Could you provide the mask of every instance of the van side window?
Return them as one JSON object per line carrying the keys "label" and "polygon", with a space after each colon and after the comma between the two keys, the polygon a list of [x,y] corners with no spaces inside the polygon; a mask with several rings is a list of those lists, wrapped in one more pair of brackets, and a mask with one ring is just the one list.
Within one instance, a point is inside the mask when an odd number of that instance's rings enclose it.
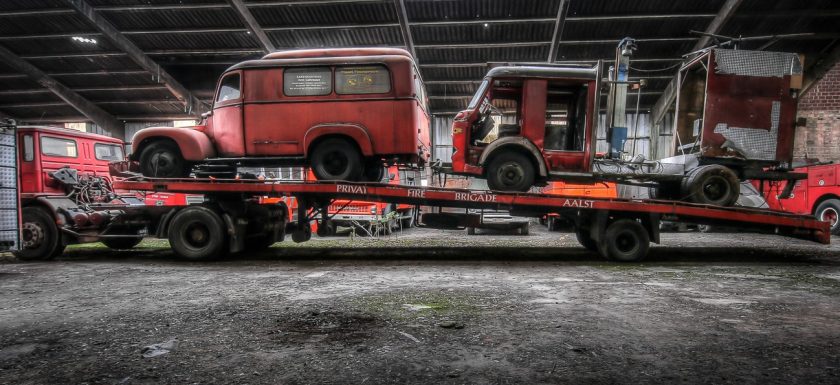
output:
{"label": "van side window", "polygon": [[23,135],[23,161],[34,161],[34,139],[32,135]]}
{"label": "van side window", "polygon": [[75,140],[43,136],[41,136],[41,151],[42,155],[64,157],[69,157],[76,158],[78,154]]}
{"label": "van side window", "polygon": [[226,76],[222,79],[217,99],[216,101],[217,103],[226,101],[239,99],[241,94],[240,89],[240,76],[237,72]]}
{"label": "van side window", "polygon": [[124,157],[123,152],[121,146],[114,144],[94,143],[94,150],[96,160],[117,161],[122,161]]}
{"label": "van side window", "polygon": [[371,66],[345,66],[336,68],[336,94],[368,94],[385,93],[390,92],[391,87],[390,82],[390,73],[386,67],[379,65]]}
{"label": "van side window", "polygon": [[283,81],[284,94],[288,96],[308,96],[327,95],[332,92],[332,70],[328,67],[309,67],[305,68],[289,68],[284,70],[284,83]]}

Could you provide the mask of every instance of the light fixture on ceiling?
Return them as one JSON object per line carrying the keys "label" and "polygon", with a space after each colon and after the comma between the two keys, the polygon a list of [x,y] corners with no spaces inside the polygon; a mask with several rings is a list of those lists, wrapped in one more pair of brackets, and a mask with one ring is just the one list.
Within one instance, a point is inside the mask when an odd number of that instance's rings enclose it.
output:
{"label": "light fixture on ceiling", "polygon": [[92,38],[88,38],[77,36],[73,36],[71,39],[78,42],[89,44],[96,44],[97,42],[97,40]]}

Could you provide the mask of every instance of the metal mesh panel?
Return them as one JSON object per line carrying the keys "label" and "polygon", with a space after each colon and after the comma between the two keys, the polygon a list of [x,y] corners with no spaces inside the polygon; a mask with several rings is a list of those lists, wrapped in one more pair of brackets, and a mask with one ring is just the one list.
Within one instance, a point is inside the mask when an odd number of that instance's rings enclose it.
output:
{"label": "metal mesh panel", "polygon": [[18,215],[17,176],[15,138],[14,131],[7,130],[8,126],[3,126],[0,135],[0,251],[19,250],[18,227]]}
{"label": "metal mesh panel", "polygon": [[769,131],[758,128],[751,128],[729,127],[724,123],[719,123],[715,128],[714,132],[722,135],[726,140],[722,147],[731,149],[744,155],[747,159],[760,160],[775,160],[780,118],[780,113],[781,103],[777,101],[772,102],[771,117],[771,127]]}
{"label": "metal mesh panel", "polygon": [[797,75],[802,74],[802,68],[798,55],[791,53],[738,50],[719,49],[715,49],[716,73],[748,76],[771,77],[781,77],[787,75]]}

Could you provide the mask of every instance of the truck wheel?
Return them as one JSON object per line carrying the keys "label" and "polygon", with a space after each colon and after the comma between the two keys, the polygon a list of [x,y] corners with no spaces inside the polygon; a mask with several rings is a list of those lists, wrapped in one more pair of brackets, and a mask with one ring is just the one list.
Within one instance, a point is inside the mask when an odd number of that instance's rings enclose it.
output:
{"label": "truck wheel", "polygon": [[363,181],[378,183],[381,182],[385,176],[385,169],[384,165],[381,160],[377,159],[370,159],[365,162],[362,179],[363,177]]}
{"label": "truck wheel", "polygon": [[100,241],[110,249],[121,250],[131,249],[139,244],[143,239],[142,237],[126,237],[124,238],[104,238]]}
{"label": "truck wheel", "polygon": [[22,227],[21,236],[22,242],[20,250],[13,253],[19,260],[42,260],[54,258],[63,251],[63,246],[60,241],[59,231],[55,223],[55,220],[49,212],[39,207],[24,207],[22,210]]}
{"label": "truck wheel", "polygon": [[696,203],[723,206],[732,206],[737,200],[740,193],[740,186],[739,179],[731,169],[727,167],[719,165],[705,165],[697,168],[691,171],[683,181],[681,188],[683,195],[691,201]]}
{"label": "truck wheel", "polygon": [[148,177],[175,178],[184,178],[189,176],[191,168],[184,159],[178,147],[175,143],[167,141],[156,141],[143,148],[139,158],[141,174]]}
{"label": "truck wheel", "polygon": [[588,229],[584,229],[576,228],[575,231],[576,239],[583,247],[592,252],[599,252],[596,242],[590,237]]}
{"label": "truck wheel", "polygon": [[526,156],[515,152],[507,152],[496,155],[491,161],[486,172],[488,185],[492,190],[503,191],[510,191],[527,192],[532,186],[535,179],[535,172],[533,164]]}
{"label": "truck wheel", "polygon": [[328,138],[316,146],[311,157],[311,167],[315,175],[318,180],[333,180],[358,181],[361,179],[363,171],[362,158],[355,145],[343,139],[337,138]]}
{"label": "truck wheel", "polygon": [[227,244],[227,232],[221,218],[214,212],[208,208],[200,206],[191,206],[181,210],[174,215],[169,226],[168,237],[173,251],[181,257],[192,260],[201,260],[217,258],[222,255]]}
{"label": "truck wheel", "polygon": [[836,199],[829,199],[820,203],[815,210],[815,217],[821,221],[828,221],[830,224],[830,233],[836,235],[840,235],[840,200]]}
{"label": "truck wheel", "polygon": [[648,233],[642,224],[635,220],[627,219],[621,219],[612,223],[607,227],[604,238],[598,246],[600,254],[609,260],[621,262],[637,262],[642,260],[646,256],[649,249],[650,241]]}

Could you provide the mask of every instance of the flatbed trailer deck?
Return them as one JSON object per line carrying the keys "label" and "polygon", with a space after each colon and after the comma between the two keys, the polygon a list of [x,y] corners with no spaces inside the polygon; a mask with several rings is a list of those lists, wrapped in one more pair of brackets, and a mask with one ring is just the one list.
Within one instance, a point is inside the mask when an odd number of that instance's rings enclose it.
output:
{"label": "flatbed trailer deck", "polygon": [[[647,253],[650,242],[659,243],[659,224],[661,220],[736,227],[743,231],[777,234],[827,244],[831,241],[829,225],[812,217],[760,209],[736,207],[720,207],[662,200],[638,200],[584,197],[564,197],[533,193],[519,193],[367,183],[335,182],[281,182],[249,180],[194,179],[161,179],[136,177],[115,182],[114,188],[137,191],[205,194],[205,203],[172,210],[155,225],[157,235],[169,238],[173,250],[182,257],[197,259],[211,258],[248,249],[265,247],[283,239],[288,231],[295,242],[303,242],[310,238],[309,220],[330,220],[326,209],[334,199],[375,201],[429,206],[505,210],[519,216],[540,217],[547,214],[560,215],[574,223],[578,240],[584,247],[614,261],[640,261]],[[430,227],[447,228],[467,227],[478,219],[476,215],[445,213],[427,213],[420,222]],[[287,207],[282,206],[267,210],[253,202],[264,196],[294,196],[299,201],[297,222],[288,223]]]}

